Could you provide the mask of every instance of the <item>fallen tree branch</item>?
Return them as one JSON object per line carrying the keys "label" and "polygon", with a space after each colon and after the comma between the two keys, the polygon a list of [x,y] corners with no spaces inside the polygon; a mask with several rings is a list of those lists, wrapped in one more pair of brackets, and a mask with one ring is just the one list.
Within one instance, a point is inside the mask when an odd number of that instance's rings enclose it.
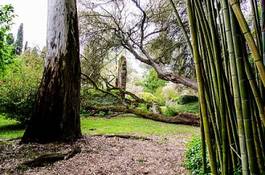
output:
{"label": "fallen tree branch", "polygon": [[107,111],[117,112],[130,113],[134,114],[141,117],[153,120],[167,123],[180,124],[188,125],[199,126],[200,122],[200,120],[198,116],[194,114],[188,113],[181,113],[176,116],[172,117],[168,117],[160,114],[150,113],[152,112],[147,112],[137,109],[128,108],[124,106],[112,106],[108,105],[110,106],[91,106],[86,108],[86,110],[90,110]]}

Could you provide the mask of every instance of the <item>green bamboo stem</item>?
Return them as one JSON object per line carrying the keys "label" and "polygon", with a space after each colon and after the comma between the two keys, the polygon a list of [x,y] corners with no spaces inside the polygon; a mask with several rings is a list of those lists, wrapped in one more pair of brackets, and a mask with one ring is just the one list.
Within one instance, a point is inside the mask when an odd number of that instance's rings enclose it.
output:
{"label": "green bamboo stem", "polygon": [[233,10],[239,24],[242,32],[243,33],[245,38],[252,53],[254,60],[256,66],[259,73],[259,75],[264,87],[265,87],[265,67],[264,67],[262,58],[259,53],[257,46],[256,47],[255,42],[246,21],[241,10],[240,5],[238,0],[229,0],[231,6]]}
{"label": "green bamboo stem", "polygon": [[261,0],[261,8],[262,14],[261,19],[262,17],[261,21],[261,25],[262,39],[262,50],[263,64],[265,64],[265,0]]}
{"label": "green bamboo stem", "polygon": [[263,163],[264,161],[262,152],[261,147],[261,143],[259,142],[257,126],[256,127],[256,122],[255,118],[256,118],[254,110],[255,110],[255,106],[252,102],[252,108],[251,108],[253,111],[251,116],[252,120],[251,118],[252,123],[253,135],[256,155],[257,159],[259,174],[263,175],[264,173],[265,175],[264,163]]}
{"label": "green bamboo stem", "polygon": [[248,165],[248,160],[246,148],[245,134],[242,113],[241,103],[241,99],[239,91],[239,85],[238,80],[236,63],[235,59],[234,46],[231,28],[229,11],[228,6],[227,0],[222,0],[222,7],[224,15],[225,28],[226,32],[228,48],[229,53],[230,67],[232,79],[233,88],[234,100],[235,104],[236,112],[238,127],[238,133],[240,146],[240,150],[242,166],[242,174],[245,175],[249,174]]}
{"label": "green bamboo stem", "polygon": [[247,77],[253,94],[259,111],[259,115],[264,127],[265,127],[265,106],[258,89],[254,76],[251,69],[250,62],[249,64],[248,60],[244,59],[244,63]]}
{"label": "green bamboo stem", "polygon": [[200,57],[198,49],[196,32],[195,27],[196,26],[194,22],[191,1],[189,0],[187,0],[187,8],[189,20],[190,29],[192,41],[193,50],[194,62],[195,62],[196,76],[198,84],[198,90],[199,98],[201,109],[202,116],[204,125],[206,141],[208,149],[210,165],[211,167],[211,171],[213,175],[217,175],[217,167],[213,150],[211,142],[210,130],[207,116],[206,103],[205,98],[203,81],[201,68]]}

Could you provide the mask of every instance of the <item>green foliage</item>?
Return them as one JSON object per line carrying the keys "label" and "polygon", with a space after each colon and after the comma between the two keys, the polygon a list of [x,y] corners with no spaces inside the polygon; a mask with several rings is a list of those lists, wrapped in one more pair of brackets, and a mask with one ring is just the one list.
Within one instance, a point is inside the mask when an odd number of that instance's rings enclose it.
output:
{"label": "green foliage", "polygon": [[[189,142],[188,142],[187,146],[187,150],[185,153],[185,167],[190,170],[193,175],[204,175],[203,170],[202,161],[203,163],[202,154],[202,145],[201,140],[199,137],[195,137]],[[207,168],[209,172],[209,163],[207,159]]]}
{"label": "green foliage", "polygon": [[84,59],[81,60],[81,65],[82,73],[89,75],[90,79],[91,79],[97,84],[98,84],[101,76],[102,70],[102,69],[104,66],[104,62],[105,54],[107,54],[106,52],[102,53],[102,51],[98,49],[97,48],[95,45],[91,45],[87,44],[84,49]]}
{"label": "green foliage", "polygon": [[4,113],[7,117],[15,119],[23,123],[31,116],[36,94],[42,73],[43,68],[42,64],[43,60],[41,58],[33,56],[29,51],[28,53],[22,55],[16,58],[11,64],[7,66],[3,73],[3,74],[0,78],[0,113]]}
{"label": "green foliage", "polygon": [[144,87],[144,91],[147,92],[153,93],[160,87],[161,87],[165,86],[166,82],[166,81],[159,79],[157,74],[155,70],[152,68],[145,77],[142,83],[140,84]]}
{"label": "green foliage", "polygon": [[151,93],[147,92],[141,92],[143,93],[139,93],[139,97],[143,99],[148,102],[158,103],[159,102],[158,98]]}
{"label": "green foliage", "polygon": [[9,32],[12,24],[12,21],[15,15],[14,14],[14,8],[10,5],[2,5],[4,6],[0,6],[0,75],[3,70],[5,66],[6,65],[10,63],[11,63],[14,53],[14,48],[12,44],[10,46],[10,40],[11,40]]}
{"label": "green foliage", "polygon": [[175,116],[179,113],[191,113],[198,114],[199,112],[199,107],[198,102],[193,102],[195,103],[184,104],[186,105],[181,105],[177,104],[173,105],[162,106],[161,109],[162,114],[166,115],[167,116]]}
{"label": "green foliage", "polygon": [[190,103],[194,102],[198,102],[198,97],[197,96],[189,95],[183,95],[179,97],[178,100],[178,104],[183,104],[181,105]]}
{"label": "green foliage", "polygon": [[151,41],[149,50],[150,52],[150,53],[154,54],[156,58],[159,58],[159,61],[165,64],[170,64],[170,60],[171,62],[172,60],[173,51],[177,49],[175,48],[178,46],[180,46],[180,44],[176,43],[174,38],[170,37],[168,34],[163,32],[164,33],[160,33],[159,36]]}
{"label": "green foliage", "polygon": [[146,104],[142,103],[140,103],[137,107],[137,109],[141,110],[145,112],[148,112],[148,108]]}
{"label": "green foliage", "polygon": [[17,55],[20,55],[22,53],[23,47],[23,32],[24,34],[23,27],[23,23],[21,23],[18,30],[17,35],[17,37],[15,45],[16,46],[15,50]]}
{"label": "green foliage", "polygon": [[178,113],[174,107],[170,106],[164,106],[166,107],[162,108],[162,114],[163,114],[167,116],[176,116]]}
{"label": "green foliage", "polygon": [[185,112],[198,114],[199,112],[199,103],[197,102],[192,102],[194,103],[190,103],[183,105],[178,104],[174,105],[175,110],[180,113],[185,113]]}
{"label": "green foliage", "polygon": [[167,100],[164,95],[163,91],[163,87],[158,87],[160,88],[157,88],[154,94],[154,96],[155,96],[157,101],[159,105],[165,105],[165,104]]}
{"label": "green foliage", "polygon": [[[80,102],[81,100],[80,109],[81,113],[87,113],[87,108],[91,106],[104,105],[114,105],[119,103],[118,99],[113,96],[99,91],[93,88],[85,86],[84,85],[81,89],[80,96]],[[113,94],[117,93],[119,92],[112,91]]]}

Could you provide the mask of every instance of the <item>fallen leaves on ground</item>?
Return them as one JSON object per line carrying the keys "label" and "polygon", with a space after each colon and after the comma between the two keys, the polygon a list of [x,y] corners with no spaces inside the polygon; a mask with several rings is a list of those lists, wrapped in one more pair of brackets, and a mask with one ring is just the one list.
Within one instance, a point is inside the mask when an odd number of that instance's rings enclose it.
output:
{"label": "fallen leaves on ground", "polygon": [[[128,139],[115,137],[93,136],[86,136],[72,144],[68,144],[56,143],[40,145],[41,144],[19,144],[19,140],[0,143],[0,174],[50,175],[122,175],[183,175],[188,173],[183,166],[184,147],[188,137],[190,136],[179,135],[172,137],[158,137],[156,136],[148,137],[148,140],[136,139]],[[47,164],[46,166],[42,167],[31,168],[23,166],[23,162],[33,159],[45,153],[63,152],[67,151],[76,146],[81,147],[81,153],[77,154],[73,157],[67,160],[58,161],[53,164]]]}

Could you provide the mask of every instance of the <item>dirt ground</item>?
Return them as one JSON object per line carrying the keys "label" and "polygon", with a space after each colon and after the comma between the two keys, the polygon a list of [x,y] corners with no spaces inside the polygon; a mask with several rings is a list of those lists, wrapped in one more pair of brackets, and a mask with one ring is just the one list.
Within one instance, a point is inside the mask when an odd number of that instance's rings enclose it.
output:
{"label": "dirt ground", "polygon": [[[38,175],[180,175],[188,174],[183,165],[185,146],[188,136],[184,135],[179,135],[177,136],[164,138],[160,137],[148,137],[148,140],[142,139],[128,139],[116,137],[92,136],[87,136],[72,144],[50,144],[40,145],[36,144],[20,145],[18,140],[0,143],[0,174],[15,174]],[[48,164],[43,167],[39,167],[31,168],[23,166],[22,163],[35,158],[46,153],[61,152],[69,150],[77,146],[81,148],[81,152],[70,159],[56,162],[52,164]]]}

